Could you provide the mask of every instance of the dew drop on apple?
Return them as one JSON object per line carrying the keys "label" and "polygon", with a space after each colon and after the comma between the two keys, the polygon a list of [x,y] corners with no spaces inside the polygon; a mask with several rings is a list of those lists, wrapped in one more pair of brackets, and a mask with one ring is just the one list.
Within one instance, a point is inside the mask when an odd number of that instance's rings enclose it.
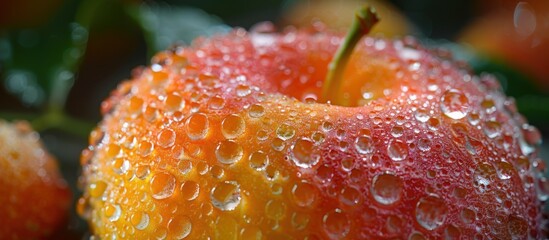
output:
{"label": "dew drop on apple", "polygon": [[184,107],[185,103],[181,96],[180,96],[177,94],[169,94],[165,97],[164,102],[165,106],[167,111],[172,112],[180,110]]}
{"label": "dew drop on apple", "polygon": [[259,228],[255,227],[246,227],[241,230],[240,236],[241,238],[239,239],[243,239],[258,240],[265,239],[262,232]]}
{"label": "dew drop on apple", "polygon": [[359,153],[364,154],[372,153],[374,150],[373,142],[371,138],[363,135],[356,138],[355,143],[355,147]]}
{"label": "dew drop on apple", "polygon": [[533,145],[535,146],[541,144],[542,140],[542,137],[540,132],[536,127],[529,124],[524,124],[522,127],[522,132],[524,139],[529,145]]}
{"label": "dew drop on apple", "polygon": [[371,191],[372,195],[376,201],[387,206],[396,202],[400,199],[403,188],[403,183],[400,177],[394,175],[390,173],[384,173],[375,176],[372,181]]}
{"label": "dew drop on apple", "polygon": [[181,174],[185,175],[185,174],[189,173],[192,169],[192,162],[188,160],[182,160],[177,163],[177,168]]}
{"label": "dew drop on apple", "polygon": [[220,96],[215,96],[211,98],[209,102],[209,108],[213,110],[220,110],[224,108],[225,104],[225,100]]}
{"label": "dew drop on apple", "polygon": [[240,191],[240,187],[238,183],[234,181],[225,181],[217,184],[212,190],[210,196],[211,201],[212,205],[221,210],[225,211],[229,211],[233,210],[237,207],[240,202],[241,198]]}
{"label": "dew drop on apple", "polygon": [[294,212],[291,217],[291,224],[294,229],[298,230],[302,230],[306,228],[310,221],[310,217],[308,214],[300,212]]}
{"label": "dew drop on apple", "polygon": [[136,177],[142,180],[143,180],[149,175],[150,171],[150,167],[147,165],[139,165],[136,169],[135,173]]}
{"label": "dew drop on apple", "polygon": [[315,146],[313,142],[309,139],[301,138],[296,141],[291,150],[292,152],[292,159],[295,164],[300,167],[305,168],[310,168],[319,162],[320,156],[315,153]]}
{"label": "dew drop on apple", "polygon": [[236,138],[243,134],[245,130],[245,122],[240,116],[233,114],[228,116],[222,121],[222,134],[223,134],[225,138],[230,139]]}
{"label": "dew drop on apple", "polygon": [[235,90],[238,97],[244,97],[248,96],[252,92],[250,87],[247,85],[243,84],[239,84],[236,88]]}
{"label": "dew drop on apple", "polygon": [[484,127],[483,125],[483,130],[486,136],[490,138],[494,138],[500,135],[501,133],[501,125],[499,122],[495,121],[491,120],[493,121],[489,121],[485,122]]}
{"label": "dew drop on apple", "polygon": [[267,155],[262,151],[258,151],[251,154],[250,153],[249,160],[249,164],[251,168],[257,171],[260,171],[265,170],[265,169],[269,162],[269,159]]}
{"label": "dew drop on apple", "polygon": [[418,109],[415,113],[414,115],[415,119],[419,121],[424,123],[428,121],[430,117],[428,112],[425,110]]}
{"label": "dew drop on apple", "polygon": [[314,205],[318,197],[318,191],[312,184],[305,182],[298,182],[293,186],[291,191],[294,202],[297,206],[304,208],[312,208]]}
{"label": "dew drop on apple", "polygon": [[401,161],[405,159],[407,157],[408,153],[408,148],[407,144],[399,140],[391,140],[388,145],[387,148],[387,152],[389,157],[394,161]]}
{"label": "dew drop on apple", "polygon": [[453,89],[445,92],[440,100],[440,105],[442,113],[446,116],[452,119],[460,119],[464,118],[467,114],[469,110],[470,106],[469,99],[461,92],[457,90]]}
{"label": "dew drop on apple", "polygon": [[496,175],[496,171],[492,165],[483,163],[483,164],[478,165],[473,174],[473,182],[475,186],[479,188],[481,192],[485,191],[487,186],[491,184],[493,180]]}
{"label": "dew drop on apple", "polygon": [[460,218],[463,223],[468,224],[473,223],[476,219],[476,213],[475,211],[468,208],[464,208],[461,212],[460,214]]}
{"label": "dew drop on apple", "polygon": [[507,225],[508,231],[514,239],[519,239],[526,238],[526,237],[528,230],[528,222],[520,216],[510,215],[507,220]]}
{"label": "dew drop on apple", "polygon": [[456,240],[461,239],[461,233],[460,229],[456,226],[452,224],[450,225],[448,225],[444,231],[445,239],[448,240]]}
{"label": "dew drop on apple", "polygon": [[329,236],[333,239],[340,239],[346,237],[350,231],[350,225],[351,227],[350,221],[345,213],[338,209],[326,213],[323,217],[322,221],[324,229]]}
{"label": "dew drop on apple", "polygon": [[103,209],[105,215],[109,220],[109,221],[113,222],[117,221],[120,217],[122,212],[120,206],[117,204],[106,204],[104,208]]}
{"label": "dew drop on apple", "polygon": [[270,199],[267,203],[265,207],[265,214],[267,217],[276,221],[280,220],[284,218],[286,213],[286,206],[282,201],[278,200]]}
{"label": "dew drop on apple", "polygon": [[136,212],[130,215],[130,221],[135,228],[139,230],[144,230],[149,224],[150,219],[148,214],[144,212]]}
{"label": "dew drop on apple", "polygon": [[175,142],[176,138],[176,133],[171,129],[167,128],[162,130],[161,131],[157,137],[157,145],[163,148],[168,148],[173,146]]}
{"label": "dew drop on apple", "polygon": [[295,128],[292,126],[285,123],[284,123],[280,125],[279,126],[276,131],[277,136],[281,139],[285,141],[295,136]]}
{"label": "dew drop on apple", "polygon": [[186,122],[186,130],[188,137],[192,140],[197,140],[205,138],[208,132],[209,128],[209,122],[208,118],[205,114],[201,113],[195,113],[188,118]]}
{"label": "dew drop on apple", "polygon": [[100,181],[97,181],[88,185],[88,191],[91,197],[98,198],[96,197],[101,197],[105,191],[107,187],[107,183],[103,182],[105,181],[98,180]]}
{"label": "dew drop on apple", "polygon": [[182,198],[189,201],[193,200],[197,198],[200,191],[200,187],[199,184],[194,181],[190,180],[183,182],[180,187],[180,191],[181,195]]}
{"label": "dew drop on apple", "polygon": [[154,145],[150,142],[145,140],[140,143],[137,150],[138,154],[144,157],[148,156],[154,149]]}
{"label": "dew drop on apple", "polygon": [[114,172],[118,174],[124,174],[129,170],[130,166],[130,164],[128,160],[124,158],[116,158],[111,162],[112,166]]}
{"label": "dew drop on apple", "polygon": [[160,200],[165,199],[172,196],[174,192],[176,183],[176,181],[175,177],[171,174],[167,172],[159,172],[155,174],[154,175],[150,181],[150,190],[153,198]]}
{"label": "dew drop on apple", "polygon": [[167,227],[168,225],[168,231],[170,235],[176,239],[183,239],[189,236],[192,230],[192,222],[189,217],[179,214],[174,214],[174,215],[169,221]]}
{"label": "dew drop on apple", "polygon": [[265,112],[264,107],[258,104],[254,104],[250,106],[248,114],[251,118],[258,118],[263,116]]}
{"label": "dew drop on apple", "polygon": [[346,205],[351,206],[358,206],[361,201],[361,194],[359,190],[353,187],[347,186],[349,187],[344,187],[339,196],[340,202]]}
{"label": "dew drop on apple", "polygon": [[401,137],[403,135],[404,131],[403,127],[399,126],[394,126],[391,130],[391,135],[396,138],[397,137]]}
{"label": "dew drop on apple", "polygon": [[417,147],[418,145],[418,149],[424,152],[426,152],[430,150],[431,148],[431,140],[427,138],[420,138],[422,139],[418,140]]}
{"label": "dew drop on apple", "polygon": [[415,232],[413,233],[409,236],[408,240],[426,240],[425,236],[419,232]]}
{"label": "dew drop on apple", "polygon": [[227,164],[231,164],[235,163],[241,159],[243,155],[243,150],[241,146],[237,143],[234,141],[230,140],[226,140],[219,143],[215,151],[215,152],[217,159],[220,163]]}
{"label": "dew drop on apple", "polygon": [[417,222],[424,228],[428,230],[433,230],[441,226],[444,222],[447,216],[448,212],[448,208],[446,204],[443,200],[438,197],[434,195],[430,195],[422,198],[419,200],[416,206],[416,214],[415,214]]}
{"label": "dew drop on apple", "polygon": [[334,127],[333,123],[328,121],[326,121],[322,123],[322,129],[326,132],[327,132],[331,131]]}

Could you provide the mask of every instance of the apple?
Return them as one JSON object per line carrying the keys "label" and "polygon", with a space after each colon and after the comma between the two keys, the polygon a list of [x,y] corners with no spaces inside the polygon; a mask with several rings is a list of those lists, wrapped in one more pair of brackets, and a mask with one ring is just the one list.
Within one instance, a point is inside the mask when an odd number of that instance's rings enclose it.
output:
{"label": "apple", "polygon": [[122,83],[102,105],[103,119],[90,136],[90,144],[82,155],[84,193],[80,200],[80,213],[90,224],[93,234],[102,239],[146,239],[443,239],[475,238],[480,239],[512,239],[543,238],[541,203],[548,198],[546,179],[539,174],[545,170],[537,155],[540,133],[518,113],[512,99],[503,94],[496,80],[490,76],[474,76],[444,54],[424,48],[411,38],[397,40],[363,37],[378,19],[369,7],[360,10],[347,38],[324,29],[317,31],[288,30],[282,33],[264,32],[261,26],[250,32],[238,28],[228,35],[197,39],[190,47],[176,47],[155,55],[150,66],[137,69],[131,79]]}
{"label": "apple", "polygon": [[0,119],[0,216],[2,224],[0,224],[0,239],[46,239],[62,227],[66,223],[71,197],[71,193],[66,183],[58,169],[56,160],[43,147],[38,134],[32,130],[29,124],[25,122],[8,123]]}

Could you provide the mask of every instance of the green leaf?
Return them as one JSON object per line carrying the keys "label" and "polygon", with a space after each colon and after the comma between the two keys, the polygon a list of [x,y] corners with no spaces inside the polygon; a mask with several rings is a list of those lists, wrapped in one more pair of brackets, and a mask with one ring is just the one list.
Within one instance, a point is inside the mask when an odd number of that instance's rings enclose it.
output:
{"label": "green leaf", "polygon": [[164,5],[141,5],[127,8],[130,15],[134,17],[144,31],[149,50],[149,55],[167,48],[174,44],[189,44],[194,39],[200,36],[210,36],[217,33],[227,33],[230,29],[228,26],[223,24],[221,20],[198,9]]}

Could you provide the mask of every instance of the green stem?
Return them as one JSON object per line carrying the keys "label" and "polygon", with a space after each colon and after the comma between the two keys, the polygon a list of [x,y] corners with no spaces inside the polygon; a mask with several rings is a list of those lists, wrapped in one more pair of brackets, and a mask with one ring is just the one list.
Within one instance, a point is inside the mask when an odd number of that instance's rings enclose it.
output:
{"label": "green stem", "polygon": [[61,111],[50,111],[45,114],[35,119],[31,123],[32,127],[37,131],[42,131],[50,129],[55,129],[86,139],[94,126],[95,125],[85,121],[78,120],[67,115]]}
{"label": "green stem", "polygon": [[372,28],[379,20],[379,19],[374,8],[365,6],[360,9],[356,12],[356,17],[352,25],[343,42],[338,49],[328,67],[328,72],[322,90],[322,97],[323,101],[332,101],[333,104],[337,104],[337,96],[340,88],[343,81],[342,77],[347,64],[356,45],[363,36],[369,33]]}

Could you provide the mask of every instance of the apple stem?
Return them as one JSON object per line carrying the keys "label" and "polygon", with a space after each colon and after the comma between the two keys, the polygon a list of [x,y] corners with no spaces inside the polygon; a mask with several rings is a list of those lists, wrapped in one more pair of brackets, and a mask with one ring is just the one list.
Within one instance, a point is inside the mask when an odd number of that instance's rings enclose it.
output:
{"label": "apple stem", "polygon": [[365,6],[356,11],[355,18],[349,31],[345,37],[343,42],[339,47],[331,62],[328,64],[328,72],[322,90],[322,99],[325,101],[332,101],[333,104],[337,104],[336,99],[343,80],[342,77],[347,64],[356,45],[363,36],[369,33],[372,28],[379,20],[376,12],[374,8],[369,6]]}

